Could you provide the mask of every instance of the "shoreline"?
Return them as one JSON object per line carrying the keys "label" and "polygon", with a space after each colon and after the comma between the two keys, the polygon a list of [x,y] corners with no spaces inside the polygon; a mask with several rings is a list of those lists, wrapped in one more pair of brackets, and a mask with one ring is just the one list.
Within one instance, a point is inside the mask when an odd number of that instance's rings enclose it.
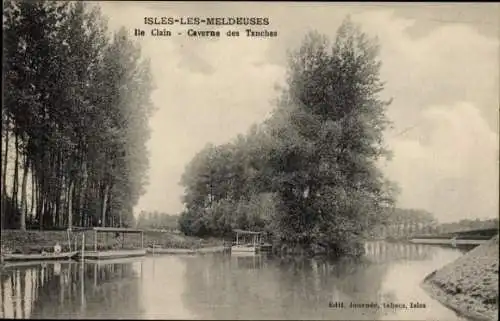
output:
{"label": "shoreline", "polygon": [[498,320],[496,319],[492,319],[485,315],[475,311],[468,310],[464,310],[460,308],[460,302],[453,302],[445,291],[443,291],[438,287],[424,280],[420,285],[426,292],[430,297],[449,309],[455,312],[458,316],[467,318],[471,321],[487,321]]}
{"label": "shoreline", "polygon": [[498,320],[498,234],[487,243],[479,246],[450,263],[426,276],[419,286],[434,299],[461,316],[474,321],[487,321]]}
{"label": "shoreline", "polygon": [[[55,244],[59,243],[64,251],[69,251],[68,236],[67,231],[47,231],[29,230],[25,231],[15,230],[1,230],[1,239],[2,251],[5,250],[24,254],[33,253],[40,253],[41,251],[52,252]],[[202,249],[221,247],[223,243],[222,239],[211,238],[203,239],[170,232],[150,231],[144,231],[143,247],[146,249],[153,246],[160,248],[170,249],[182,251],[195,251]],[[141,236],[133,235],[125,235],[125,237],[116,238],[112,233],[106,235],[103,233],[98,235],[97,244],[99,250],[108,250],[114,248],[133,248],[140,247],[141,243]],[[90,232],[84,232],[87,241],[85,245],[86,250],[94,250],[94,235],[91,230]],[[71,244],[80,246],[80,239],[72,236]]]}

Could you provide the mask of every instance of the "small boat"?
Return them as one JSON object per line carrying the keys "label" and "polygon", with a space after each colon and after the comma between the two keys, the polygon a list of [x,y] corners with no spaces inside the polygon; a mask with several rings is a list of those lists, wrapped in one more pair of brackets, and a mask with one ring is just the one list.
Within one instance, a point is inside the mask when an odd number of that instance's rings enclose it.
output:
{"label": "small boat", "polygon": [[257,253],[258,249],[258,247],[252,244],[236,244],[238,245],[233,245],[231,249],[231,252],[235,254],[242,253]]}
{"label": "small boat", "polygon": [[146,249],[132,249],[130,250],[120,250],[98,251],[85,251],[83,254],[79,252],[78,258],[88,260],[100,260],[117,259],[137,257],[141,257],[146,255]]}
{"label": "small boat", "polygon": [[195,254],[196,252],[195,250],[189,249],[168,248],[151,247],[147,247],[147,253],[150,254]]}
{"label": "small boat", "polygon": [[222,253],[230,250],[230,248],[222,246],[210,247],[194,249],[190,249],[168,248],[162,248],[154,246],[146,248],[148,254],[154,254],[152,255],[161,254],[199,254],[218,253]]}
{"label": "small boat", "polygon": [[[262,237],[265,233],[263,232],[247,231],[235,229],[236,235],[236,241],[231,248],[231,253],[236,255],[241,254],[254,255],[262,249],[261,246],[263,244]],[[250,241],[244,238],[247,234],[252,236],[252,240]],[[241,235],[244,237],[240,238],[240,236]],[[242,241],[243,238],[243,243]]]}
{"label": "small boat", "polygon": [[90,259],[90,260],[85,259],[85,263],[92,264],[99,266],[103,266],[113,264],[125,264],[132,263],[141,262],[144,260],[144,256],[138,256],[136,257],[117,258],[101,260],[103,259],[99,259],[95,260]]}
{"label": "small boat", "polygon": [[57,260],[62,260],[71,259],[77,256],[78,251],[70,251],[72,252],[51,253],[47,253],[25,254],[2,254],[4,261],[34,261]]}
{"label": "small boat", "polygon": [[204,254],[211,253],[222,253],[227,252],[231,250],[231,247],[225,246],[217,246],[213,247],[210,247],[200,248],[196,250],[196,253]]}
{"label": "small boat", "polygon": [[44,267],[50,265],[54,265],[62,263],[65,264],[78,264],[78,262],[74,260],[63,260],[65,261],[57,260],[50,260],[46,261],[42,260],[37,260],[35,261],[14,261],[4,262],[4,263],[1,267],[6,269],[9,268],[31,267],[39,266]]}
{"label": "small boat", "polygon": [[[47,252],[43,251],[40,253],[1,253],[1,262],[21,262],[26,261],[30,262],[35,261],[45,261],[52,260],[50,261],[59,260],[68,260],[73,258],[77,256],[78,251],[72,251],[70,244],[69,251],[63,252],[59,242],[56,242],[54,248],[54,252]],[[69,232],[68,234],[68,242],[70,241]],[[3,245],[2,248],[3,251]]]}

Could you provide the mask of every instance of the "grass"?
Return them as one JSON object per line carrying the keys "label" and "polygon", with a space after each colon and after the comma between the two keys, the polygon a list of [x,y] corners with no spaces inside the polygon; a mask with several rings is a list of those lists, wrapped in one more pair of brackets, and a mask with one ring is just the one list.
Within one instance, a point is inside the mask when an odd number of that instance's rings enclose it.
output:
{"label": "grass", "polygon": [[474,320],[493,320],[498,313],[498,235],[487,243],[477,247],[455,261],[432,273],[424,280],[422,285],[433,297],[447,306]]}
{"label": "grass", "polygon": [[[14,230],[2,230],[1,235],[1,240],[2,248],[17,253],[28,253],[53,252],[53,248],[56,243],[60,244],[63,251],[69,251],[69,245],[67,231],[46,231],[30,230],[26,231]],[[144,234],[144,247],[155,245],[155,246],[164,248],[195,249],[221,245],[222,241],[214,238],[204,239],[171,233],[171,232],[146,231]],[[114,233],[97,233],[97,246],[98,250],[124,249],[137,248],[141,246],[141,238],[139,234],[125,234],[123,240],[121,236],[118,239]],[[81,242],[82,234],[85,234],[85,248],[87,251],[94,250],[95,238],[94,232],[90,231],[73,233],[71,239],[73,251],[75,247],[81,248]]]}

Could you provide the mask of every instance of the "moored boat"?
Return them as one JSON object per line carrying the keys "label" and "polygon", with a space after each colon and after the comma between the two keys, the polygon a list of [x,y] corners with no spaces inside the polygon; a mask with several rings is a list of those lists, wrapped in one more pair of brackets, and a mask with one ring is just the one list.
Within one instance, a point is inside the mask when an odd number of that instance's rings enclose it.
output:
{"label": "moored boat", "polygon": [[146,250],[148,254],[195,254],[196,252],[195,250],[189,249],[168,248],[151,247],[148,247]]}
{"label": "moored boat", "polygon": [[218,253],[222,253],[230,250],[230,247],[221,246],[192,249],[168,248],[163,248],[155,246],[151,246],[146,249],[148,254],[154,254],[152,255],[161,254],[199,254]]}
{"label": "moored boat", "polygon": [[[235,229],[236,235],[236,241],[231,248],[231,253],[238,255],[240,254],[253,255],[262,250],[263,249],[262,245],[265,244],[262,239],[264,232],[246,231],[238,229]],[[249,240],[244,236],[251,236],[253,239]],[[268,248],[266,243],[265,250],[269,249]]]}
{"label": "moored boat", "polygon": [[241,253],[246,254],[253,254],[257,253],[258,249],[258,247],[252,244],[237,244],[239,245],[234,245],[231,247],[231,251],[233,254],[237,254]]}
{"label": "moored boat", "polygon": [[71,252],[51,253],[35,253],[29,254],[13,253],[15,254],[10,253],[2,254],[4,261],[35,261],[56,260],[60,260],[71,259],[77,256],[78,251],[69,251]]}
{"label": "moored boat", "polygon": [[135,257],[141,257],[146,255],[146,249],[132,249],[130,250],[118,250],[96,251],[85,251],[82,255],[82,251],[78,253],[78,258],[88,260],[96,260],[113,259],[117,259]]}
{"label": "moored boat", "polygon": [[106,260],[98,259],[94,260],[90,259],[86,259],[85,263],[90,263],[99,266],[107,265],[112,264],[121,264],[132,263],[141,262],[143,261],[145,257],[143,256],[136,256],[136,257],[116,258],[104,259]]}
{"label": "moored boat", "polygon": [[217,246],[213,247],[210,247],[200,248],[196,250],[196,253],[204,254],[211,253],[220,253],[227,252],[231,250],[231,247],[227,246]]}
{"label": "moored boat", "polygon": [[75,260],[68,260],[62,259],[64,260],[43,260],[21,261],[12,261],[4,262],[0,267],[6,269],[10,268],[29,267],[31,267],[39,266],[44,267],[49,265],[66,264],[77,264],[79,263]]}

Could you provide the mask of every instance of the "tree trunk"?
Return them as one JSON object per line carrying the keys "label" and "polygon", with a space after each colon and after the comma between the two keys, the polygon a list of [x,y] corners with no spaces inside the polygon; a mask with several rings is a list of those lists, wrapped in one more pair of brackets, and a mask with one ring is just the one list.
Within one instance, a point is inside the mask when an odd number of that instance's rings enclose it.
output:
{"label": "tree trunk", "polygon": [[88,176],[87,169],[87,163],[83,157],[82,155],[81,166],[82,176],[81,185],[79,191],[79,195],[78,199],[79,203],[79,211],[78,211],[80,218],[83,218],[84,214],[85,207],[84,204],[84,197],[86,193],[87,187]]}
{"label": "tree trunk", "polygon": [[[112,190],[113,186],[111,185],[108,189],[107,205],[107,209],[108,217],[109,215],[112,219],[110,223],[110,226],[115,227],[115,221],[114,216],[111,210],[112,204]],[[118,226],[121,227],[121,224]]]}
{"label": "tree trunk", "polygon": [[[6,118],[5,129],[3,125],[2,127],[2,131],[5,131],[5,153],[3,158],[2,171],[2,202],[6,202],[7,200],[7,192],[6,177],[8,161],[9,143],[9,119],[8,117]],[[0,225],[3,229],[4,226],[6,212],[5,214],[5,206],[2,206],[1,213],[1,218]]]}
{"label": "tree trunk", "polygon": [[41,188],[41,184],[39,179],[37,179],[36,182],[36,201],[35,199],[36,206],[36,210],[35,217],[38,223],[39,224],[40,224],[41,218],[42,199]]}
{"label": "tree trunk", "polygon": [[60,202],[58,212],[59,210],[59,217],[58,226],[62,227],[66,227],[66,221],[67,205],[66,201],[67,191],[67,186],[66,188],[67,181],[63,174],[61,174],[61,182],[60,195],[58,200],[59,204]]}
{"label": "tree trunk", "polygon": [[41,157],[41,169],[42,175],[40,185],[40,193],[41,203],[40,210],[41,208],[39,221],[40,223],[40,230],[43,230],[46,224],[47,220],[49,195],[48,190],[48,182],[50,177],[50,173],[48,163],[47,156],[47,151],[43,151]]}
{"label": "tree trunk", "polygon": [[71,180],[69,181],[68,194],[68,209],[67,207],[68,213],[68,228],[71,229],[72,227],[73,217],[73,210],[72,205],[73,191],[72,193],[73,188],[73,184]]}
{"label": "tree trunk", "polygon": [[14,173],[12,190],[11,197],[12,197],[11,202],[11,210],[14,212],[10,214],[12,215],[16,215],[18,210],[19,210],[18,205],[17,194],[18,196],[18,175],[19,153],[19,142],[18,135],[16,132],[15,137],[15,156]]}
{"label": "tree trunk", "polygon": [[21,231],[25,231],[26,229],[26,216],[27,208],[26,189],[28,172],[29,164],[28,158],[26,155],[24,165],[22,182],[21,197],[21,206],[20,210],[21,212],[20,223],[20,227]]}
{"label": "tree trunk", "polygon": [[30,212],[31,218],[33,215],[34,206],[35,200],[35,191],[36,193],[35,186],[36,188],[35,176],[33,168],[31,170],[31,197]]}
{"label": "tree trunk", "polygon": [[63,191],[63,184],[62,161],[62,156],[60,152],[59,151],[55,166],[56,170],[56,176],[58,185],[56,190],[55,193],[55,216],[56,218],[55,223],[57,227],[62,227],[61,210],[61,202]]}
{"label": "tree trunk", "polygon": [[102,223],[102,227],[105,227],[106,223],[106,215],[107,203],[109,185],[105,183],[104,182],[104,187],[102,193],[101,211],[102,215],[101,217]]}
{"label": "tree trunk", "polygon": [[44,223],[45,215],[44,215],[46,207],[46,199],[43,194],[43,191],[41,191],[40,194],[41,199],[40,206],[39,226],[39,230],[43,230],[44,226]]}

